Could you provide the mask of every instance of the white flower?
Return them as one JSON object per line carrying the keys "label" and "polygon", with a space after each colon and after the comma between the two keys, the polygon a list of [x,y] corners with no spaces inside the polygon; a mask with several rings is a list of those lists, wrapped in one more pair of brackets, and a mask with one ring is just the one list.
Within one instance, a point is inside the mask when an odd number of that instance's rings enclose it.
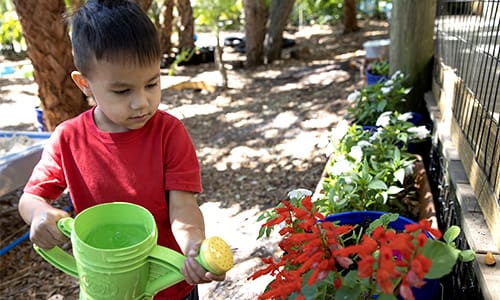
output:
{"label": "white flower", "polygon": [[383,128],[379,128],[381,127],[377,128],[377,131],[370,136],[369,140],[372,141],[376,140],[383,132]]}
{"label": "white flower", "polygon": [[363,151],[361,147],[359,146],[353,146],[351,149],[351,150],[348,155],[353,158],[354,158],[356,162],[360,162],[362,160],[363,156]]}
{"label": "white flower", "polygon": [[385,95],[391,92],[392,88],[393,87],[381,87],[381,92]]}
{"label": "white flower", "polygon": [[393,84],[394,83],[392,79],[390,79],[386,81],[385,80],[384,85],[386,87],[391,87]]}
{"label": "white flower", "polygon": [[340,160],[336,161],[332,167],[331,168],[329,173],[334,176],[338,176],[349,172],[352,170],[351,163],[344,158],[342,157]]}
{"label": "white flower", "polygon": [[341,120],[337,125],[335,129],[331,132],[330,140],[335,143],[341,140],[345,135],[348,131],[349,125],[347,121],[348,120]]}
{"label": "white flower", "polygon": [[401,121],[407,121],[411,119],[413,115],[411,112],[407,112],[407,113],[402,114],[397,117],[398,120]]}
{"label": "white flower", "polygon": [[354,92],[350,93],[347,97],[347,101],[349,102],[353,102],[359,98],[361,94],[360,91],[356,90]]}
{"label": "white flower", "polygon": [[376,126],[379,126],[384,127],[388,125],[389,125],[391,116],[392,115],[392,111],[389,111],[382,113],[378,118],[376,122]]}
{"label": "white flower", "polygon": [[301,188],[290,191],[288,194],[288,198],[291,199],[301,199],[307,196],[311,196],[312,194],[313,193],[309,190]]}
{"label": "white flower", "polygon": [[400,76],[402,76],[402,74],[400,70],[397,70],[391,77],[391,79],[395,79]]}
{"label": "white flower", "polygon": [[427,130],[425,126],[419,126],[417,127],[412,127],[407,129],[408,133],[410,133],[414,134],[417,139],[424,139],[429,136],[430,133],[429,130]]}
{"label": "white flower", "polygon": [[362,148],[367,147],[369,147],[373,145],[369,142],[364,140],[362,140],[358,142],[357,145],[358,146]]}

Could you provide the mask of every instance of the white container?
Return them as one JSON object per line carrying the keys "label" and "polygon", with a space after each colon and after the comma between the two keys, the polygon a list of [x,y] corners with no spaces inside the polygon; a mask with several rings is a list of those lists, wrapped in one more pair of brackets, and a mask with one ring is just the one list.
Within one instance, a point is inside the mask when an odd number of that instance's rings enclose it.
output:
{"label": "white container", "polygon": [[375,58],[384,59],[388,59],[389,57],[389,51],[390,39],[381,39],[379,40],[373,40],[363,43],[363,46],[365,50],[367,59],[377,59]]}
{"label": "white container", "polygon": [[0,137],[7,138],[15,136],[26,136],[26,137],[34,140],[33,144],[25,147],[14,152],[9,153],[0,157],[0,197],[26,184],[27,181],[32,172],[34,167],[39,160],[45,143],[50,136],[49,132],[43,132],[0,131]]}

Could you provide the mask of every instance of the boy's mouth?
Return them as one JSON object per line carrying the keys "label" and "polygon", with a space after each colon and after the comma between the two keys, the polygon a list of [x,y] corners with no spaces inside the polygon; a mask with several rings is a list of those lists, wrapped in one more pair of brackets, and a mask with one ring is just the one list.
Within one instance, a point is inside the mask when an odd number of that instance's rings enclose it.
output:
{"label": "boy's mouth", "polygon": [[141,114],[143,115],[133,116],[135,117],[131,117],[128,119],[135,120],[140,120],[144,119],[149,115],[147,114]]}

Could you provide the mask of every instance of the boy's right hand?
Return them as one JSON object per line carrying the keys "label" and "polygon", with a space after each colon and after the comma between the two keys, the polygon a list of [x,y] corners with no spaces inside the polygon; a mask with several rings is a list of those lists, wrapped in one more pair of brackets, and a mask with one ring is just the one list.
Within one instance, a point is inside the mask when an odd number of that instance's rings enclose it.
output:
{"label": "boy's right hand", "polygon": [[70,216],[66,211],[49,206],[42,210],[38,210],[34,213],[31,221],[30,234],[30,240],[39,247],[43,249],[50,249],[57,245],[62,243],[67,240],[67,237],[61,233],[57,226],[57,221],[62,218]]}

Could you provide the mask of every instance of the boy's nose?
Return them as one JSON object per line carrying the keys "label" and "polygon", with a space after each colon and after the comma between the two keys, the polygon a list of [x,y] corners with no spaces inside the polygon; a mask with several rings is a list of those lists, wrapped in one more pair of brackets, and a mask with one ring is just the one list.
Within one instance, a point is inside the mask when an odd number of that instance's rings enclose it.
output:
{"label": "boy's nose", "polygon": [[134,99],[131,104],[131,109],[136,110],[138,110],[147,106],[148,104],[147,96],[143,93],[139,93]]}

